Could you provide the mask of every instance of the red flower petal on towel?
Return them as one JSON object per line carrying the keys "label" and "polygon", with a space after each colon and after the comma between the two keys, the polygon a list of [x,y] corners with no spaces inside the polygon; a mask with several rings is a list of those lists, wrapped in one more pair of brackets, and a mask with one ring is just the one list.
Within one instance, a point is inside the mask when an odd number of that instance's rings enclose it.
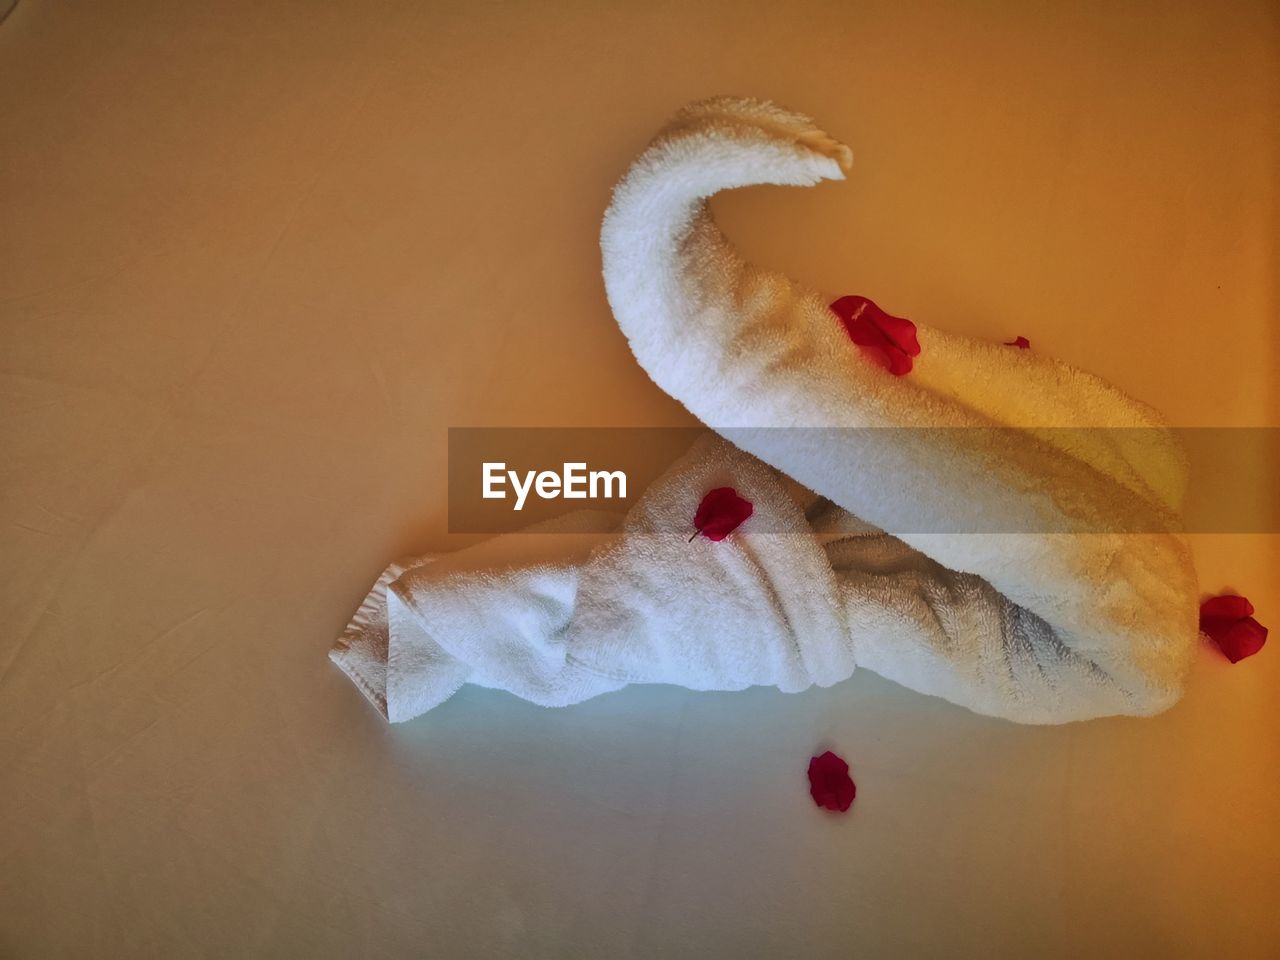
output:
{"label": "red flower petal on towel", "polygon": [[848,810],[856,795],[856,786],[849,775],[847,762],[828,750],[820,756],[811,758],[808,769],[811,796],[818,806],[829,810],[843,812]]}
{"label": "red flower petal on towel", "polygon": [[888,314],[867,298],[859,296],[844,296],[833,302],[829,307],[840,319],[852,341],[872,360],[896,376],[903,376],[912,369],[912,358],[921,352],[916,333],[916,326],[909,320]]}
{"label": "red flower petal on towel", "polygon": [[1012,341],[1005,342],[1003,345],[1014,346],[1020,349],[1029,349],[1031,345],[1029,340],[1024,336],[1018,336]]}
{"label": "red flower petal on towel", "polygon": [[709,491],[702,499],[695,513],[694,519],[695,533],[690,538],[690,542],[700,533],[708,539],[719,542],[753,514],[753,504],[739,495],[733,487],[721,487]]}
{"label": "red flower petal on towel", "polygon": [[1233,664],[1259,652],[1264,645],[1269,631],[1253,617],[1254,608],[1249,599],[1235,595],[1223,595],[1205,600],[1200,609],[1200,630],[1211,638]]}

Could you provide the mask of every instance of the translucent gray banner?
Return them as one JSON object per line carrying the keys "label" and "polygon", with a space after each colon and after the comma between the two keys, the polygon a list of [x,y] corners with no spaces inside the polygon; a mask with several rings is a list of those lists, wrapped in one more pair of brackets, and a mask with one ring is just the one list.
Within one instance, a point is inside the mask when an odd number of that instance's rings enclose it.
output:
{"label": "translucent gray banner", "polygon": [[[894,478],[895,491],[877,502],[873,491],[862,491],[878,509],[876,526],[892,534],[1147,533],[1181,530],[1190,533],[1280,533],[1280,428],[1046,428],[1031,430],[996,428],[795,428],[727,429],[718,432],[736,445],[774,463],[817,462],[832,445],[841,445],[843,462],[875,463],[875,476]],[[449,432],[449,532],[512,533],[573,510],[590,509],[623,513],[708,429],[702,428],[451,428]],[[1007,476],[1033,485],[1047,508],[1007,511],[975,508],[963,491],[1007,483]],[[753,531],[770,532],[767,516],[753,519]],[[814,477],[807,486],[831,489],[830,478]],[[903,487],[921,491],[914,499],[898,495]]]}

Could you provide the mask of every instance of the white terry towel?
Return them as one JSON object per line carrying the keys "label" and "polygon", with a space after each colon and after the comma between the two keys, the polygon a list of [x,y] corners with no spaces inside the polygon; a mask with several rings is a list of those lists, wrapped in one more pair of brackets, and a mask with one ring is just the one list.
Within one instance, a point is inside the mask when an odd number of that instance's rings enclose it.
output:
{"label": "white terry towel", "polygon": [[[873,530],[825,500],[815,501],[806,516],[775,470],[710,434],[650,488],[626,517],[579,511],[538,532],[507,535],[455,554],[394,564],[385,572],[330,655],[391,722],[411,719],[443,702],[465,683],[500,689],[545,706],[565,706],[634,683],[672,683],[695,689],[735,690],[769,684],[789,692],[845,680],[857,665],[983,713],[1023,722],[1060,722],[1110,714],[1155,712],[1175,700],[1181,682],[1181,661],[1148,657],[1142,640],[1120,626],[1110,641],[1060,629],[1002,597],[981,578],[945,569],[900,540]],[[723,542],[686,538],[694,512],[705,491],[727,484],[753,502],[754,514]],[[1091,646],[1103,651],[1095,657],[1080,651]]]}
{"label": "white terry towel", "polygon": [[[464,682],[506,690],[545,706],[563,706],[636,682],[673,683],[696,689],[737,690],[753,685],[775,685],[792,692],[846,678],[854,668],[830,564],[802,513],[771,469],[710,434],[647,490],[626,517],[585,511],[569,515],[551,528],[504,536],[450,556],[392,564],[379,581],[330,655],[392,722],[412,718],[451,696]],[[724,541],[688,540],[695,510],[706,490],[729,485],[755,504],[755,516]]]}
{"label": "white terry towel", "polygon": [[[640,364],[658,384],[711,428],[730,432],[734,442],[866,522],[890,531],[1018,529],[1017,534],[902,533],[902,541],[945,568],[978,576],[1012,606],[1042,617],[1072,651],[1104,665],[1120,656],[1137,668],[1114,667],[1135,689],[1154,676],[1165,693],[1148,701],[1147,710],[1166,703],[1197,642],[1196,585],[1187,544],[1174,533],[1130,534],[1124,529],[1174,530],[1186,479],[1179,450],[1156,414],[1101,380],[1049,358],[916,325],[921,351],[909,375],[895,378],[856,348],[828,306],[834,299],[744,262],[715,224],[706,199],[717,191],[754,184],[808,185],[843,178],[852,154],[805,116],[759,101],[718,97],[682,109],[633,164],[616,189],[602,229],[604,277],[611,307]],[[891,443],[874,442],[866,428],[892,428]],[[908,684],[924,690],[929,682],[919,677]]]}
{"label": "white terry towel", "polygon": [[[430,710],[466,682],[507,690],[545,706],[573,703],[633,682],[667,682],[705,690],[772,684],[789,691],[838,682],[860,664],[907,686],[989,714],[1024,722],[1059,722],[1117,713],[1152,714],[1176,700],[1196,638],[1194,574],[1185,542],[1174,533],[1083,532],[1117,530],[1137,509],[1170,529],[1182,490],[1179,455],[1152,413],[1095,378],[1029,353],[918,328],[922,351],[911,374],[900,380],[863,358],[817,293],[743,263],[715,226],[704,200],[719,189],[753,183],[809,184],[842,177],[849,153],[805,118],[756,101],[717,99],[683,110],[633,166],[616,191],[602,234],[606,285],[613,310],[642,365],[660,386],[748,451],[826,497],[804,515],[769,467],[723,441],[701,443],[646,493],[622,524],[601,515],[572,514],[558,533],[505,537],[447,558],[393,566],[384,574],[331,655],[393,722]],[[756,514],[724,542],[686,541],[683,533],[703,493],[732,485],[755,504]],[[891,443],[839,442],[797,427],[896,427]],[[1027,534],[879,533],[877,529],[975,529],[1010,518]],[[1045,431],[1043,427],[1146,427],[1140,434]],[[1022,427],[1019,431],[916,428]]]}

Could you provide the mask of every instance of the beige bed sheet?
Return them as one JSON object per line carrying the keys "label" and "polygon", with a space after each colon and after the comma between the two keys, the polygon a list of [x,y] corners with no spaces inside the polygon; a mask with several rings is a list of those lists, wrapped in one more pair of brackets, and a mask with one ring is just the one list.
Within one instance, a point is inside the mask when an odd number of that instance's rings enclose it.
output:
{"label": "beige bed sheet", "polygon": [[[0,31],[0,957],[39,957],[1262,957],[1280,941],[1279,650],[1233,667],[1205,650],[1183,703],[1159,718],[1028,729],[978,717],[863,674],[828,691],[716,694],[638,687],[556,712],[472,688],[417,723],[389,729],[325,655],[376,573],[394,556],[471,542],[446,534],[444,449],[447,426],[688,424],[634,363],[604,303],[595,238],[610,185],[660,120],[689,98],[723,92],[770,96],[814,114],[856,151],[851,182],[810,191],[751,190],[716,204],[725,228],[748,254],[823,288],[873,295],[894,312],[996,339],[1015,336],[1113,380],[1187,426],[1280,425],[1277,306],[1280,42],[1274,5],[1260,2],[1087,4],[758,3],[20,2]],[[1236,587],[1280,627],[1278,538],[1200,536],[1196,548],[1204,588]],[[803,779],[809,754],[829,746],[848,757],[860,789],[851,816],[834,820],[812,808]]]}

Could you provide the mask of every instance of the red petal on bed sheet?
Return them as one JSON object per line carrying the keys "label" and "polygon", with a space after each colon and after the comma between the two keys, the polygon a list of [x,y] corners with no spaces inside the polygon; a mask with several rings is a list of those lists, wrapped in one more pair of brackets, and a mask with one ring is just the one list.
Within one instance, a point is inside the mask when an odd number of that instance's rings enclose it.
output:
{"label": "red petal on bed sheet", "polygon": [[828,751],[819,756],[811,758],[808,769],[811,796],[818,806],[833,811],[843,812],[848,810],[856,795],[856,786],[849,775],[848,763],[833,753]]}
{"label": "red petal on bed sheet", "polygon": [[1267,641],[1268,629],[1253,618],[1254,608],[1249,599],[1235,595],[1222,595],[1205,600],[1200,607],[1200,630],[1210,637],[1231,662],[1235,663],[1259,652]]}

